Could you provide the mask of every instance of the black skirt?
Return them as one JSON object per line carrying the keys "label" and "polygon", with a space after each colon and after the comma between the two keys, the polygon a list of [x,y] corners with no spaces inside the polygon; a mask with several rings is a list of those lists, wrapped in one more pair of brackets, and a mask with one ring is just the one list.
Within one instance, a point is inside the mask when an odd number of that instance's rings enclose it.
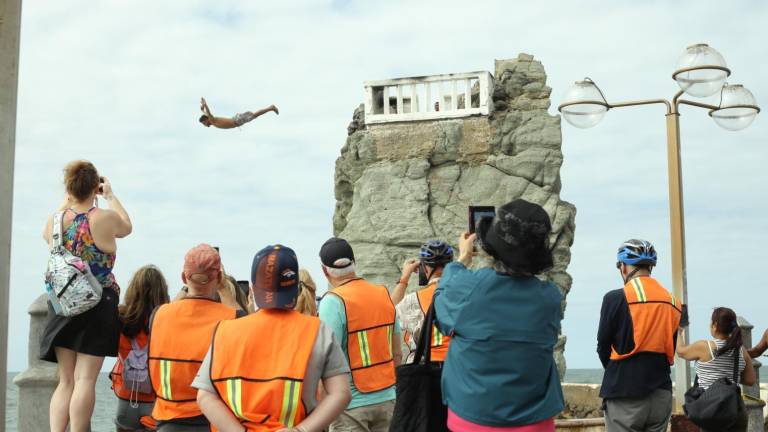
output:
{"label": "black skirt", "polygon": [[66,348],[79,353],[102,357],[116,357],[118,352],[120,329],[118,310],[119,297],[113,289],[105,287],[100,301],[95,307],[79,315],[72,317],[63,317],[56,314],[49,300],[48,311],[46,326],[41,339],[40,352],[40,359],[51,362],[57,362],[54,347]]}

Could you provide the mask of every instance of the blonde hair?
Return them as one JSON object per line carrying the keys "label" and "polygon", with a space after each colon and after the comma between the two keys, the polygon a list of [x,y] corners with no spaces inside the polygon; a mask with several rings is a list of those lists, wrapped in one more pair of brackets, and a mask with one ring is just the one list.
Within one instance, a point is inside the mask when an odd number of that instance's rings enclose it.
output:
{"label": "blonde hair", "polygon": [[247,295],[238,287],[237,280],[232,276],[227,274],[224,278],[223,282],[228,290],[229,290],[232,296],[243,311],[248,311],[247,305],[248,303]]}
{"label": "blonde hair", "polygon": [[309,272],[302,267],[299,271],[299,292],[295,308],[295,310],[303,314],[313,316],[317,316],[316,293],[316,285]]}

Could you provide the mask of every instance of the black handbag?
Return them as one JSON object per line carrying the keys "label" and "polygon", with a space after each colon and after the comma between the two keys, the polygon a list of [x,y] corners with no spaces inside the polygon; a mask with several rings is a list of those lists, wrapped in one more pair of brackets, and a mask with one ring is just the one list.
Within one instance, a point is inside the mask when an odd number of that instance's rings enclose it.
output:
{"label": "black handbag", "polygon": [[733,380],[726,377],[716,380],[710,387],[705,390],[699,387],[697,375],[693,386],[685,394],[685,403],[683,407],[688,419],[701,428],[708,430],[726,430],[733,426],[745,409],[742,398],[739,383],[738,363],[741,347],[737,347],[734,357]]}
{"label": "black handbag", "polygon": [[436,362],[431,362],[431,349],[430,344],[435,317],[434,302],[430,307],[424,319],[413,362],[396,367],[397,382],[396,387],[396,401],[389,432],[449,432],[447,425],[447,408],[442,402],[441,378],[442,372],[442,363]]}

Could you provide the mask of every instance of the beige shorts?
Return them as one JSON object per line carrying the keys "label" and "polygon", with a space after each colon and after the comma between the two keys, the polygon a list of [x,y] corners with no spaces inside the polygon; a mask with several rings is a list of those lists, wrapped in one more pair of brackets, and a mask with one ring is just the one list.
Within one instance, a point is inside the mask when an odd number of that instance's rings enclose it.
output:
{"label": "beige shorts", "polygon": [[377,404],[345,410],[331,425],[330,432],[388,432],[395,404],[394,400]]}

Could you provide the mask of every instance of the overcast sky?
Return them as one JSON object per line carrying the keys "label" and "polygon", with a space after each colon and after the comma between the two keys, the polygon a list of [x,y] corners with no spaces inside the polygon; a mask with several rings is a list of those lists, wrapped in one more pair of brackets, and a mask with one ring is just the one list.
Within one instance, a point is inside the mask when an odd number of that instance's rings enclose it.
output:
{"label": "overcast sky", "polygon": [[[46,216],[55,209],[63,196],[62,168],[70,159],[87,158],[108,178],[134,221],[134,234],[119,242],[116,276],[124,288],[135,269],[150,262],[162,268],[174,293],[178,291],[184,252],[201,241],[220,246],[227,271],[246,279],[254,252],[275,241],[293,247],[317,280],[321,275],[317,251],[332,229],[334,162],[346,138],[346,127],[356,106],[363,101],[363,80],[493,69],[493,60],[530,53],[543,62],[553,91],[553,112],[570,83],[587,75],[597,82],[610,100],[671,97],[678,88],[671,78],[678,57],[689,44],[706,42],[720,51],[734,72],[728,82],[746,84],[764,107],[768,107],[766,50],[768,3],[755,1],[733,2],[698,1],[468,2],[236,1],[184,0],[148,1],[24,0],[22,27],[12,253],[9,371],[27,367],[28,305],[43,292],[42,278],[48,251],[40,236]],[[622,285],[614,265],[618,243],[634,236],[655,242],[661,256],[657,276],[671,288],[665,138],[663,106],[612,110],[598,127],[580,131],[563,122],[562,198],[578,206],[576,237],[569,271],[574,278],[564,321],[568,366],[579,368],[600,367],[595,351],[595,331],[603,293]],[[763,113],[748,130],[730,133],[719,128],[703,110],[684,107],[681,121],[688,257],[689,298],[693,338],[705,337],[712,307],[728,305],[762,329],[768,326],[763,270],[766,243],[768,127]],[[209,130],[197,124],[199,96],[206,96],[216,115],[278,104],[281,115],[265,115],[239,130]]]}

